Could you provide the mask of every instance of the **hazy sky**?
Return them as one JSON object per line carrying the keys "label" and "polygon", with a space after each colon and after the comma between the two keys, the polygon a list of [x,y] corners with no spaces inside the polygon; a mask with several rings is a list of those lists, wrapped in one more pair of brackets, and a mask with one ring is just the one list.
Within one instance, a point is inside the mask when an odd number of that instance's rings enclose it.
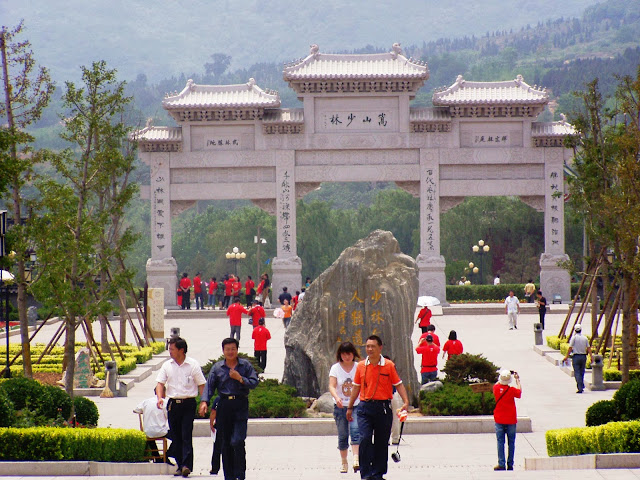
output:
{"label": "hazy sky", "polygon": [[152,80],[172,75],[202,72],[209,55],[214,52],[224,52],[233,57],[232,68],[247,67],[256,62],[288,61],[307,55],[310,43],[319,43],[321,52],[343,51],[370,45],[389,48],[394,41],[406,46],[443,37],[458,37],[468,34],[483,35],[487,30],[518,29],[526,24],[563,16],[580,16],[584,9],[597,0],[521,0],[514,2],[499,0],[406,0],[399,2],[324,0],[199,0],[181,1],[159,0],[0,0],[0,18],[4,26],[14,26],[23,18],[27,29],[26,36],[32,43],[38,62],[49,67],[55,79],[76,79],[79,65],[88,65],[93,61],[103,59],[111,66],[117,68],[124,79],[131,79],[143,72]]}

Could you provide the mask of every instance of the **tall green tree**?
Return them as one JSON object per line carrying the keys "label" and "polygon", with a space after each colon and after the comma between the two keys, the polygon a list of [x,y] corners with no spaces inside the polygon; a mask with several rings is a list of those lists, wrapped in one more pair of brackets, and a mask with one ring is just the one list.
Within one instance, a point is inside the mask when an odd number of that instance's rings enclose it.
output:
{"label": "tall green tree", "polygon": [[28,226],[21,221],[26,212],[22,192],[24,186],[32,180],[34,167],[40,156],[34,154],[28,146],[34,139],[25,132],[25,128],[37,121],[50,100],[54,87],[47,70],[43,67],[37,68],[30,43],[26,40],[19,40],[24,28],[21,23],[12,30],[3,26],[0,32],[0,53],[4,94],[0,102],[0,117],[6,117],[7,126],[2,128],[3,146],[0,150],[0,168],[2,179],[0,183],[0,195],[7,187],[11,196],[8,202],[14,225],[11,231],[12,248],[17,252],[16,260],[18,293],[17,300],[22,348],[23,372],[25,376],[32,377],[32,372],[27,314],[27,288],[26,261],[28,257]]}
{"label": "tall green tree", "polygon": [[118,239],[110,233],[113,214],[119,215],[131,196],[131,190],[116,189],[116,194],[105,201],[105,191],[110,191],[115,178],[126,176],[130,168],[127,157],[121,150],[127,131],[120,117],[128,100],[123,94],[124,84],[117,81],[115,70],[108,69],[104,60],[82,68],[83,87],[67,81],[63,104],[68,110],[64,117],[65,129],[61,136],[73,146],[48,158],[60,179],[45,179],[38,183],[45,213],[37,221],[36,238],[43,271],[34,287],[42,302],[57,309],[65,321],[65,363],[66,367],[65,390],[73,395],[73,384],[76,330],[79,325],[111,310],[110,299],[116,298],[120,284],[116,278],[106,284],[107,288],[99,289],[96,282],[100,274],[123,256],[123,250],[130,245],[129,236],[122,236]]}
{"label": "tall green tree", "polygon": [[622,382],[629,381],[629,369],[638,368],[638,310],[640,271],[640,165],[640,65],[635,78],[625,77],[620,80],[616,93],[616,103],[613,109],[605,108],[606,100],[600,92],[597,79],[589,83],[586,90],[578,94],[584,105],[583,112],[576,114],[572,121],[578,134],[567,141],[575,150],[574,163],[575,176],[569,178],[573,204],[585,216],[587,232],[598,244],[612,249],[615,255],[614,267],[620,274],[620,284],[623,291],[622,362]]}

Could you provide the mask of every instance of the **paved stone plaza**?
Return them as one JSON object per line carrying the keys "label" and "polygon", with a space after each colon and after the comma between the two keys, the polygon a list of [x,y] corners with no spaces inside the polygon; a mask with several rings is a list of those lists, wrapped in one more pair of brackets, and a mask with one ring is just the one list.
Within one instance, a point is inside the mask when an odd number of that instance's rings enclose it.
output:
{"label": "paved stone plaza", "polygon": [[[455,329],[467,352],[481,353],[501,367],[517,370],[522,377],[523,397],[517,402],[518,414],[532,417],[533,432],[517,435],[515,472],[495,472],[491,470],[497,461],[495,436],[490,434],[446,435],[406,435],[400,447],[402,461],[397,464],[390,461],[388,479],[457,478],[493,478],[504,476],[511,478],[561,479],[569,475],[586,480],[603,478],[612,480],[640,478],[640,470],[524,471],[524,458],[546,456],[545,433],[548,429],[584,425],[584,415],[588,406],[598,400],[611,398],[613,391],[591,392],[577,395],[574,380],[533,351],[533,324],[538,315],[520,315],[517,330],[508,331],[506,315],[448,315],[432,317],[440,338],[445,339],[451,329]],[[260,480],[283,479],[317,480],[359,478],[355,473],[340,474],[336,437],[311,436],[307,437],[251,437],[247,439],[247,478]],[[185,312],[184,318],[166,320],[166,329],[180,326],[182,335],[189,343],[189,354],[203,363],[220,355],[220,341],[228,335],[228,321],[224,319],[188,318],[190,312]],[[154,374],[129,391],[128,397],[108,399],[94,398],[100,409],[100,426],[138,428],[138,418],[131,410],[143,399],[151,396],[155,381]],[[266,319],[273,338],[269,343],[269,353],[266,377],[281,378],[285,354],[282,321],[275,319]],[[193,476],[209,476],[212,445],[209,437],[194,438],[195,459]],[[557,334],[565,314],[555,314],[553,305],[546,321],[548,334]],[[249,326],[243,326],[240,351],[252,354],[253,348]],[[414,344],[420,334],[417,328],[413,335]],[[49,333],[44,330],[42,339]],[[416,356],[416,368],[420,360]]]}

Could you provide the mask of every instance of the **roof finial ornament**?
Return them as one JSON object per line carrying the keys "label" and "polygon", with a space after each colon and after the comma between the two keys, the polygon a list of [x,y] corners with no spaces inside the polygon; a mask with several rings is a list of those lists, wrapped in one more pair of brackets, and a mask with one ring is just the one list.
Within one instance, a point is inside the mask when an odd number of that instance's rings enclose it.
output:
{"label": "roof finial ornament", "polygon": [[310,46],[310,50],[309,54],[314,57],[318,54],[319,50],[319,46],[316,44],[311,44]]}
{"label": "roof finial ornament", "polygon": [[462,84],[464,81],[463,75],[458,75],[456,79],[456,84]]}
{"label": "roof finial ornament", "polygon": [[195,83],[193,79],[188,79],[186,87],[190,89],[190,90],[193,89],[195,87]]}
{"label": "roof finial ornament", "polygon": [[561,121],[563,124],[567,124],[568,123],[567,120],[567,116],[563,113],[560,114],[561,120]]}
{"label": "roof finial ornament", "polygon": [[254,78],[250,78],[248,82],[247,83],[248,88],[251,89],[256,85],[256,82]]}
{"label": "roof finial ornament", "polygon": [[524,82],[523,76],[520,74],[518,74],[515,80],[515,82],[519,85]]}
{"label": "roof finial ornament", "polygon": [[401,44],[397,42],[392,44],[392,52],[390,52],[392,56],[394,59],[398,57],[397,56],[402,54],[402,51]]}
{"label": "roof finial ornament", "polygon": [[146,121],[146,125],[145,128],[149,128],[151,127],[153,122],[153,118],[152,117],[148,117]]}

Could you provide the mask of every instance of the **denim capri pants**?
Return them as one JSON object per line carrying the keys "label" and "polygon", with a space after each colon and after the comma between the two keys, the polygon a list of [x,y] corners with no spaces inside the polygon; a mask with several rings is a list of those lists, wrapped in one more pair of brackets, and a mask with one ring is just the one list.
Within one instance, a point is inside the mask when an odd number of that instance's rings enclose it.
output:
{"label": "denim capri pants", "polygon": [[335,404],[334,409],[334,419],[336,423],[338,431],[338,450],[347,450],[349,443],[349,435],[351,438],[351,445],[359,445],[360,441],[360,436],[357,421],[357,413],[358,405],[355,406],[352,412],[353,421],[349,422],[346,417],[347,407],[339,408]]}

